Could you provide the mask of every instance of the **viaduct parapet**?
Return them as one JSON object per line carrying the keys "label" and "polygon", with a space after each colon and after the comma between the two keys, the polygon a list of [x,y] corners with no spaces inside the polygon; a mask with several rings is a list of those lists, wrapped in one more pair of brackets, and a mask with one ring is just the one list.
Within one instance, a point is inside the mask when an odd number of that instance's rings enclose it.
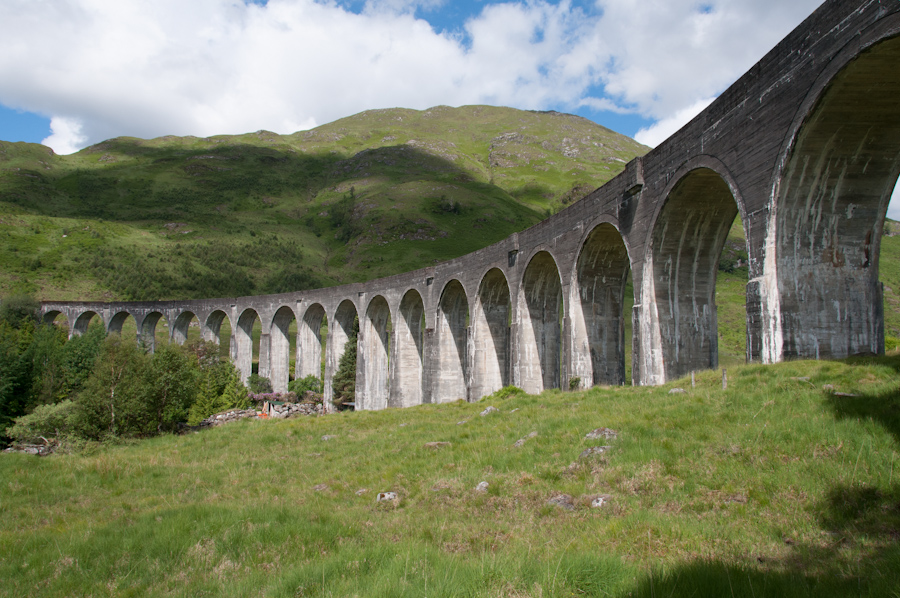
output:
{"label": "viaduct parapet", "polygon": [[[718,366],[715,284],[718,261],[734,218],[739,215],[745,228],[749,261],[747,296],[747,359],[768,363],[794,358],[836,358],[884,351],[882,287],[878,275],[880,241],[886,210],[900,167],[900,2],[893,0],[828,0],[696,118],[643,158],[633,160],[619,176],[553,217],[487,248],[435,266],[364,283],[275,295],[186,301],[89,303],[85,302],[43,302],[42,311],[48,321],[64,313],[74,334],[83,332],[91,318],[98,315],[109,332],[120,330],[127,316],[134,316],[139,338],[152,345],[158,320],[166,318],[172,342],[184,342],[189,322],[196,316],[205,339],[216,341],[225,318],[232,325],[231,358],[246,378],[252,372],[252,322],[262,322],[258,372],[271,380],[276,391],[285,391],[290,375],[291,322],[296,320],[296,377],[319,373],[324,340],[326,396],[354,319],[359,318],[357,409],[376,409],[479,398],[511,383],[531,393],[562,387],[579,377],[581,386],[625,383],[625,342],[633,348],[632,381],[637,384],[656,385],[693,371]],[[633,279],[634,312],[623,313],[628,271]],[[632,318],[632,338],[625,339],[625,318]],[[327,339],[319,338],[323,318],[327,318]]]}

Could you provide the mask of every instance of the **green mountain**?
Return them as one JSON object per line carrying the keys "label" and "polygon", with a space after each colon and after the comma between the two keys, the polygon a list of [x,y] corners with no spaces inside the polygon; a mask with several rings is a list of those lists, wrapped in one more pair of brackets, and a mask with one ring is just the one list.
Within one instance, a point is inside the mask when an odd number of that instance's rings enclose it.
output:
{"label": "green mountain", "polygon": [[0,295],[26,291],[40,298],[152,300],[281,292],[365,280],[421,267],[476,250],[530,226],[614,177],[630,159],[646,152],[648,148],[588,120],[572,115],[479,106],[452,108],[442,106],[423,111],[396,109],[369,111],[307,131],[284,136],[265,131],[235,136],[110,139],[69,156],[58,156],[45,146],[0,141]]}

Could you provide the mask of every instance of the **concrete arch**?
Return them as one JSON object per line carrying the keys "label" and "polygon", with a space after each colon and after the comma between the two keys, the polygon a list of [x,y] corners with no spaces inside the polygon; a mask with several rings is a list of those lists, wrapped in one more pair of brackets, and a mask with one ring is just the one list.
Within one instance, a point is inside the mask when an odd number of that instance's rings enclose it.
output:
{"label": "concrete arch", "polygon": [[[233,363],[235,359],[233,327],[231,321],[225,311],[216,309],[209,313],[206,317],[205,321],[201,323],[201,339],[219,344],[222,349],[227,349],[227,355]],[[229,332],[228,343],[223,348],[222,335],[222,325],[227,322]]]}
{"label": "concrete arch", "polygon": [[86,332],[90,323],[94,317],[98,317],[99,321],[103,322],[102,317],[96,312],[91,310],[87,310],[80,313],[75,319],[72,329],[72,335],[81,335]]}
{"label": "concrete arch", "polygon": [[144,315],[144,317],[137,322],[138,332],[138,344],[143,345],[149,353],[155,352],[156,342],[157,326],[161,319],[168,325],[168,321],[160,311],[152,311]]}
{"label": "concrete arch", "polygon": [[560,388],[563,376],[562,367],[562,333],[564,302],[560,275],[556,260],[547,250],[541,250],[534,254],[524,271],[518,294],[519,341],[518,346],[518,385],[528,393],[537,394],[546,389]]}
{"label": "concrete arch", "polygon": [[175,317],[172,329],[172,342],[179,345],[183,345],[187,342],[191,323],[195,319],[199,322],[199,318],[191,311],[186,310],[181,312]]}
{"label": "concrete arch", "polygon": [[[326,347],[326,370],[324,384],[324,396],[326,406],[331,405],[334,398],[333,381],[334,376],[338,369],[340,358],[350,337],[356,334],[356,327],[359,321],[357,308],[354,302],[348,298],[340,302],[333,315],[329,329],[329,340]],[[359,365],[359,350],[357,346],[357,365]],[[358,378],[359,367],[357,367],[357,376]]]}
{"label": "concrete arch", "polygon": [[474,315],[472,319],[472,330],[474,353],[472,363],[473,367],[470,394],[471,400],[477,400],[510,384],[510,351],[511,347],[510,328],[512,314],[511,297],[508,280],[502,270],[495,267],[486,272],[482,278],[475,300]]}
{"label": "concrete arch", "polygon": [[883,37],[851,45],[829,65],[801,107],[789,145],[779,163],[784,164],[774,190],[775,203],[770,220],[769,240],[775,251],[766,262],[769,288],[777,287],[777,322],[771,322],[767,349],[769,361],[798,357],[833,358],[884,352],[883,293],[878,273],[881,236],[888,204],[900,170],[900,91],[900,38],[897,34],[900,18],[878,27]]}
{"label": "concrete arch", "polygon": [[386,299],[378,294],[369,303],[364,321],[360,323],[356,393],[356,409],[373,410],[383,409],[388,406],[390,391],[390,364],[392,324],[390,307]]}
{"label": "concrete arch", "polygon": [[324,307],[319,303],[314,303],[308,307],[304,313],[302,321],[298,322],[297,351],[295,370],[295,377],[299,379],[312,375],[318,378],[322,377],[322,344],[321,332],[323,321],[326,321],[326,313]]}
{"label": "concrete arch", "polygon": [[707,167],[699,167],[691,170],[675,182],[667,196],[653,225],[645,263],[641,296],[642,306],[641,329],[642,344],[651,350],[641,352],[642,384],[658,384],[696,370],[715,368],[718,364],[718,334],[715,298],[715,285],[719,259],[727,236],[738,210],[738,204],[728,183],[719,172]]}
{"label": "concrete arch", "polygon": [[399,315],[395,327],[396,351],[396,365],[394,369],[395,381],[391,395],[391,406],[405,407],[423,404],[423,394],[425,313],[424,302],[420,293],[414,289],[410,289],[402,297],[399,307]]}
{"label": "concrete arch", "polygon": [[453,278],[444,286],[438,306],[436,326],[437,357],[436,364],[437,371],[434,398],[434,403],[439,403],[467,398],[467,330],[469,314],[467,294],[461,282]]}
{"label": "concrete arch", "polygon": [[[64,325],[70,337],[72,333],[72,328],[69,321],[67,313],[59,310],[48,310],[42,314],[41,321],[44,325],[53,325],[60,326]],[[60,323],[57,323],[59,316],[63,316],[64,324]]]}
{"label": "concrete arch", "polygon": [[586,388],[597,384],[620,385],[625,383],[625,324],[623,310],[626,284],[630,270],[630,259],[626,245],[617,227],[610,223],[600,223],[589,232],[584,241],[576,261],[570,293],[570,313],[571,331],[570,368],[571,376],[580,378],[580,388]]}
{"label": "concrete arch", "polygon": [[287,393],[290,376],[291,344],[290,326],[297,319],[294,312],[289,306],[282,306],[275,312],[270,326],[269,341],[269,376],[273,391],[279,393]]}
{"label": "concrete arch", "polygon": [[261,320],[257,311],[252,308],[247,308],[240,315],[232,334],[234,340],[235,356],[234,362],[236,367],[240,373],[242,381],[246,382],[253,372],[254,343],[253,334],[253,328],[256,321]]}
{"label": "concrete arch", "polygon": [[115,313],[110,319],[107,329],[107,334],[112,333],[121,334],[124,324],[129,317],[133,317],[129,311],[123,310]]}

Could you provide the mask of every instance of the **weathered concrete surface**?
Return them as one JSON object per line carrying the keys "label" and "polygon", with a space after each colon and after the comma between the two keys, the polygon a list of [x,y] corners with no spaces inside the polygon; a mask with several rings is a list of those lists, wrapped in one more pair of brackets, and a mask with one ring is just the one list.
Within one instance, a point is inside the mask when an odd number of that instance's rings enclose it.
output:
{"label": "weathered concrete surface", "polygon": [[[883,351],[882,289],[878,281],[878,254],[886,208],[900,165],[900,2],[829,0],[689,124],[601,188],[546,221],[480,251],[421,270],[359,284],[268,296],[143,303],[44,302],[46,319],[63,313],[79,335],[96,316],[110,332],[119,330],[127,317],[134,317],[140,340],[152,347],[156,325],[165,318],[173,342],[184,342],[188,323],[196,316],[204,339],[216,340],[226,317],[233,330],[230,355],[245,376],[249,375],[253,353],[250,329],[257,316],[263,329],[258,356],[260,373],[271,377],[277,391],[287,386],[290,324],[297,319],[297,377],[320,372],[322,356],[321,322],[329,324],[324,342],[326,399],[347,337],[358,317],[360,326],[357,381],[358,408],[369,409],[481,397],[511,382],[531,392],[568,385],[577,376],[581,385],[621,383],[624,379],[624,343],[631,342],[634,354],[632,377],[637,384],[656,384],[717,363],[716,266],[729,225],[740,216],[746,232],[750,274],[747,290],[748,359],[769,363],[796,357],[835,357]],[[634,310],[624,315],[624,287],[629,270],[634,283]],[[623,339],[624,317],[633,318],[633,338]]]}

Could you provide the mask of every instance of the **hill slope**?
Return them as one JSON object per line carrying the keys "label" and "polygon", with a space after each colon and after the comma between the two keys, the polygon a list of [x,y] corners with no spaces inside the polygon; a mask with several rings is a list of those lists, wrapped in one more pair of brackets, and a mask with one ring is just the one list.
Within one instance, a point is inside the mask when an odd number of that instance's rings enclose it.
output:
{"label": "hill slope", "polygon": [[57,156],[48,148],[33,144],[0,142],[0,235],[6,238],[0,250],[0,295],[20,290],[58,299],[155,299],[237,295],[294,290],[369,279],[420,267],[478,249],[534,224],[561,205],[574,201],[611,178],[632,158],[648,148],[578,116],[479,106],[458,108],[438,107],[423,111],[400,109],[369,111],[309,131],[283,136],[268,132],[206,138],[112,139],[67,156]]}

